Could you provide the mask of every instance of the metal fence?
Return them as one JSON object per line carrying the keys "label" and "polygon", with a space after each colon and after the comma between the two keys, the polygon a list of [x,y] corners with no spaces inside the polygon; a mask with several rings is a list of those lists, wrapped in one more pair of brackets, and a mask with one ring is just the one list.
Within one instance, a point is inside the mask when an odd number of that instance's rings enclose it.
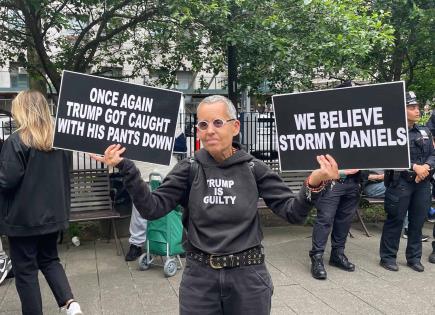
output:
{"label": "metal fence", "polygon": [[[275,127],[275,121],[273,112],[264,113],[252,112],[243,112],[239,114],[239,119],[241,123],[240,141],[247,151],[257,158],[262,160],[274,169],[277,169],[278,162],[277,141]],[[186,137],[186,143],[187,151],[181,155],[189,157],[193,156],[194,152],[201,147],[196,127],[197,121],[197,117],[195,113],[185,113],[180,115],[178,122],[178,127],[183,132]],[[72,152],[73,164],[73,169],[82,169],[99,168],[104,167],[102,164],[91,159],[86,153],[80,152]],[[16,128],[14,121],[6,114],[0,112],[0,142],[2,143]]]}
{"label": "metal fence", "polygon": [[[239,119],[241,124],[240,135],[240,142],[250,154],[266,163],[273,169],[278,170],[277,138],[276,134],[274,113],[272,112],[261,113],[255,112],[243,112],[239,114]],[[187,144],[187,156],[192,156],[196,150],[200,148],[199,138],[195,127],[197,123],[197,118],[195,113],[186,113],[183,119],[179,119],[179,124],[184,124],[184,132],[186,136]]]}
{"label": "metal fence", "polygon": [[4,113],[0,111],[0,142],[3,143],[12,133],[16,128],[14,121],[12,119],[9,114],[5,113]]}

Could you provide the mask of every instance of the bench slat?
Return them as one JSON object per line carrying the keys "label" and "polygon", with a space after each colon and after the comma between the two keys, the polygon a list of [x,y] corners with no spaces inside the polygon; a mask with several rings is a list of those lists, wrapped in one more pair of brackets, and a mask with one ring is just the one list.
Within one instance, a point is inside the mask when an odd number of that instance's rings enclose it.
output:
{"label": "bench slat", "polygon": [[84,221],[95,220],[97,216],[97,218],[111,219],[112,218],[119,218],[120,216],[121,215],[117,212],[112,210],[104,210],[98,211],[93,210],[89,211],[82,211],[79,213],[71,212],[70,217],[70,222],[75,222]]}
{"label": "bench slat", "polygon": [[71,171],[71,211],[70,220],[71,222],[104,219],[119,218],[120,214],[112,208],[112,201],[110,197],[110,186],[108,169],[91,170],[75,170]]}

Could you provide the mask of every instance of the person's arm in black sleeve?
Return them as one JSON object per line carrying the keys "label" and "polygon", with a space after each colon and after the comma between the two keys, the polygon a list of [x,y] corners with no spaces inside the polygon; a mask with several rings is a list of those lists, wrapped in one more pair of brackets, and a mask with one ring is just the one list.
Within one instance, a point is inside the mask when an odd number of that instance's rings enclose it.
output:
{"label": "person's arm in black sleeve", "polygon": [[186,159],[178,163],[165,178],[160,186],[155,191],[151,192],[147,183],[142,178],[140,172],[131,160],[123,159],[117,166],[122,176],[126,188],[132,199],[133,203],[143,218],[150,220],[154,220],[164,216],[172,210],[186,198],[186,194],[188,182],[188,176],[190,169],[190,162]]}
{"label": "person's arm in black sleeve", "polygon": [[26,163],[25,158],[25,154],[22,149],[23,149],[19,143],[10,139],[9,139],[4,142],[0,156],[0,191],[8,191],[14,189],[21,181],[24,176],[25,172],[25,167]]}
{"label": "person's arm in black sleeve", "polygon": [[298,194],[293,194],[290,188],[284,183],[279,175],[274,172],[262,162],[258,161],[255,166],[256,170],[257,185],[260,197],[263,198],[267,206],[276,214],[290,223],[303,223],[307,216],[313,205],[313,201],[316,199],[318,194],[314,193],[311,196],[311,200],[308,200],[307,196],[308,196],[307,188],[304,184]]}

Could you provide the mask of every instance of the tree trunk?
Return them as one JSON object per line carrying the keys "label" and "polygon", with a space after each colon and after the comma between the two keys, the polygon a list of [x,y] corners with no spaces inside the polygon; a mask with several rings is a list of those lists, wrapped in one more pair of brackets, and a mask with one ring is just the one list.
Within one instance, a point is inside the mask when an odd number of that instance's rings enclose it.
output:
{"label": "tree trunk", "polygon": [[32,47],[28,47],[27,52],[27,58],[29,63],[33,67],[29,67],[27,71],[29,75],[29,89],[40,91],[42,94],[47,95],[47,84],[45,79],[42,75],[44,72],[41,66],[39,58],[36,52]]}

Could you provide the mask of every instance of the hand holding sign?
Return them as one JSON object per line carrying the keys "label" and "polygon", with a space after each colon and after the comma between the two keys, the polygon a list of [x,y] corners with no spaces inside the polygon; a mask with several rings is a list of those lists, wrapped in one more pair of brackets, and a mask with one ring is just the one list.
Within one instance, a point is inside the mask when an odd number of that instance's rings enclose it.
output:
{"label": "hand holding sign", "polygon": [[320,185],[324,181],[338,179],[339,177],[338,166],[334,158],[328,154],[324,155],[317,156],[317,160],[320,166],[320,168],[313,171],[310,176],[308,184],[311,186],[316,187]]}
{"label": "hand holding sign", "polygon": [[110,166],[115,167],[123,160],[123,157],[121,157],[121,154],[125,152],[126,148],[121,146],[120,144],[112,144],[105,150],[104,155],[105,156],[99,156],[94,154],[90,154],[90,157],[95,160],[103,163]]}

